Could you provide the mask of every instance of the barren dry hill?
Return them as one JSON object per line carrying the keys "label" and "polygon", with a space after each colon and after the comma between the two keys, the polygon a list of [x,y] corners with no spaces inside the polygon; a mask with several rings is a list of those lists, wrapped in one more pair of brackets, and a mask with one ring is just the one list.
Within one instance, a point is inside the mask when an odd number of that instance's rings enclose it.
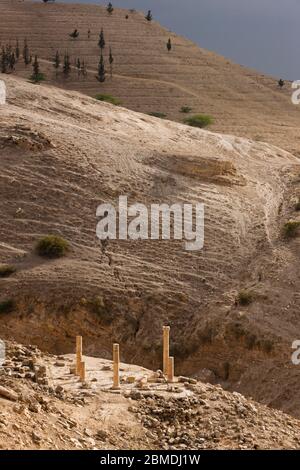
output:
{"label": "barren dry hill", "polygon": [[[177,374],[191,374],[242,392],[275,407],[299,414],[299,369],[291,363],[291,342],[298,337],[300,304],[298,271],[299,261],[299,238],[283,238],[283,226],[290,218],[300,220],[295,205],[300,195],[300,164],[295,156],[272,145],[232,136],[213,133],[158,119],[97,101],[80,93],[60,90],[56,87],[32,85],[21,78],[3,75],[8,91],[8,104],[0,108],[0,196],[1,200],[0,261],[16,267],[16,273],[0,280],[1,336],[32,344],[54,353],[72,352],[74,335],[83,334],[86,354],[110,358],[112,340],[120,343],[123,360],[156,369],[161,358],[161,326],[171,324],[172,352],[175,356]],[[128,195],[129,203],[205,202],[205,246],[203,250],[186,252],[181,241],[112,241],[102,246],[96,237],[96,207],[103,202],[117,204],[118,195]],[[51,233],[60,235],[70,242],[71,249],[66,258],[46,260],[35,253],[37,239]],[[252,302],[245,306],[237,305],[237,295],[245,290],[252,292]]]}
{"label": "barren dry hill", "polygon": [[[156,22],[146,22],[143,13],[117,9],[110,16],[104,6],[36,2],[12,0],[0,0],[0,41],[2,45],[10,44],[14,47],[18,38],[21,51],[26,37],[31,52],[48,62],[41,64],[49,82],[61,87],[77,90],[92,96],[98,93],[110,94],[121,100],[125,107],[142,112],[159,112],[167,115],[168,119],[181,121],[187,116],[179,112],[182,106],[190,106],[194,113],[210,114],[215,120],[214,130],[273,143],[298,155],[300,151],[300,108],[291,103],[291,90],[289,82],[283,91],[277,87],[277,78],[269,77],[235,64],[224,58],[199,47],[188,40],[168,31]],[[56,76],[52,63],[57,49],[62,57],[67,51],[73,64],[78,57],[88,65],[88,74],[85,79],[78,78],[76,69],[67,80]],[[104,51],[107,74],[106,83],[100,84],[95,78],[99,61],[100,50],[98,46],[99,34],[102,27],[104,31],[106,45]],[[110,46],[114,55],[113,80],[110,79],[108,59]],[[28,77],[31,73],[31,65],[26,71],[20,62],[17,66],[17,73]],[[68,36],[76,29],[80,32],[76,41]],[[166,43],[170,36],[173,46],[172,51],[168,53]],[[88,39],[88,29],[91,33]]]}

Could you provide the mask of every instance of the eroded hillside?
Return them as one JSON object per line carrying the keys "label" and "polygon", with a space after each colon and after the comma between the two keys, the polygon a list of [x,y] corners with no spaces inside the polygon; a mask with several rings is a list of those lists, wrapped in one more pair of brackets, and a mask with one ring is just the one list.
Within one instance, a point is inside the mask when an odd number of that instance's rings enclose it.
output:
{"label": "eroded hillside", "polygon": [[[203,375],[230,388],[234,388],[272,405],[298,414],[298,368],[291,364],[291,342],[297,338],[299,302],[298,265],[299,239],[286,240],[281,229],[290,218],[299,218],[294,209],[300,190],[298,158],[271,145],[231,136],[202,131],[98,102],[81,94],[50,87],[33,85],[19,78],[5,77],[8,93],[8,104],[1,107],[0,136],[1,172],[0,176],[1,216],[0,261],[14,266],[17,272],[0,280],[0,302],[12,301],[13,311],[2,313],[1,336],[25,343],[34,343],[44,350],[59,353],[72,352],[74,335],[83,334],[87,353],[110,358],[112,341],[120,342],[124,360],[155,369],[160,358],[162,324],[172,325],[172,349],[175,356],[177,373]],[[111,241],[102,246],[96,236],[96,207],[103,202],[117,203],[119,195],[127,195],[130,203],[204,202],[205,206],[205,245],[202,251],[185,251],[181,241]],[[35,246],[38,238],[51,233],[60,235],[70,242],[71,250],[65,258],[49,261],[36,255]],[[253,291],[253,301],[245,307],[237,303],[238,294],[245,290]]]}

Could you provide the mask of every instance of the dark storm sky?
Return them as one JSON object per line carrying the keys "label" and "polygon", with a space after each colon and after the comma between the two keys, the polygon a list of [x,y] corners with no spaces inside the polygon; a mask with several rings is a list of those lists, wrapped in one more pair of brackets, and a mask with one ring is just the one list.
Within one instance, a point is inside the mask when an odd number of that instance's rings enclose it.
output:
{"label": "dark storm sky", "polygon": [[[175,32],[191,39],[203,47],[217,52],[241,64],[252,67],[275,76],[293,80],[300,79],[300,51],[297,46],[300,39],[300,0],[157,0],[114,0],[112,5],[124,8],[133,8],[145,11],[151,8],[155,18],[165,26]],[[65,3],[95,3],[107,5],[107,1],[87,0],[64,0]]]}

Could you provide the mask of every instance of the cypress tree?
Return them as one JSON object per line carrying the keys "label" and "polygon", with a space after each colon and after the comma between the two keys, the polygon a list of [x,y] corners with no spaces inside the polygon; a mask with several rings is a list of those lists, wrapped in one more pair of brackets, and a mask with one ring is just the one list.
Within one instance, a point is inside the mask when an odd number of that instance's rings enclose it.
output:
{"label": "cypress tree", "polygon": [[20,55],[19,41],[17,39],[16,43],[15,54],[17,60],[19,59]]}
{"label": "cypress tree", "polygon": [[109,53],[109,57],[110,71],[110,75],[112,79],[113,73],[113,67],[114,57],[113,57],[111,48],[110,46]]}
{"label": "cypress tree", "polygon": [[111,2],[109,2],[107,6],[107,10],[109,14],[112,14],[114,10],[113,6]]}
{"label": "cypress tree", "polygon": [[12,52],[9,56],[9,57],[8,61],[10,70],[13,71],[15,69],[15,65],[16,61],[15,54],[13,53]]}
{"label": "cypress tree", "polygon": [[35,55],[32,67],[33,67],[33,73],[31,76],[31,80],[35,83],[37,83],[43,80],[44,80],[44,76],[40,71],[40,69],[37,55]]}
{"label": "cypress tree", "polygon": [[172,48],[172,45],[170,37],[167,43],[167,50],[170,52]]}
{"label": "cypress tree", "polygon": [[98,73],[97,77],[98,81],[102,83],[105,82],[106,76],[104,61],[102,53],[101,51],[101,54],[98,69]]}
{"label": "cypress tree", "polygon": [[102,52],[103,48],[104,49],[106,42],[105,44],[104,32],[102,27],[99,37],[99,41],[98,44]]}
{"label": "cypress tree", "polygon": [[2,47],[1,58],[1,73],[6,73],[7,71],[7,59],[6,52],[4,48],[5,47]]}
{"label": "cypress tree", "polygon": [[71,67],[70,63],[69,56],[68,54],[65,54],[64,59],[63,71],[64,75],[66,78],[70,75]]}
{"label": "cypress tree", "polygon": [[29,48],[27,43],[27,39],[24,40],[23,56],[24,62],[26,66],[30,64],[31,60],[31,57],[29,52]]}
{"label": "cypress tree", "polygon": [[54,60],[54,67],[56,70],[59,69],[60,65],[60,58],[59,51],[56,51],[56,54]]}
{"label": "cypress tree", "polygon": [[153,18],[151,10],[150,9],[145,17],[146,20],[150,22],[151,22]]}

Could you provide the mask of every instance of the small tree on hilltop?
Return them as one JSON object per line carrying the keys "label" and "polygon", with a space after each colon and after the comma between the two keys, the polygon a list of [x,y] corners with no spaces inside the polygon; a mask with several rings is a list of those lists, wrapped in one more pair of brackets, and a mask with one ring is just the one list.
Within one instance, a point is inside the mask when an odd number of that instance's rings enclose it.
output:
{"label": "small tree on hilltop", "polygon": [[151,22],[153,18],[151,10],[150,9],[145,17],[146,20],[150,22]]}
{"label": "small tree on hilltop", "polygon": [[114,10],[113,6],[111,2],[109,2],[107,6],[107,12],[110,14],[112,14]]}
{"label": "small tree on hilltop", "polygon": [[31,58],[27,41],[27,39],[24,40],[23,56],[24,62],[26,66],[30,64],[31,60]]}
{"label": "small tree on hilltop", "polygon": [[285,83],[283,79],[280,79],[278,82],[278,86],[282,89],[284,87]]}
{"label": "small tree on hilltop", "polygon": [[10,52],[8,61],[9,65],[9,69],[12,71],[14,71],[16,62],[15,54]]}
{"label": "small tree on hilltop", "polygon": [[104,32],[102,27],[99,37],[99,41],[98,44],[102,52],[103,48],[104,49],[106,42],[105,44]]}
{"label": "small tree on hilltop", "polygon": [[53,65],[56,71],[56,75],[57,75],[59,67],[60,67],[60,58],[59,51],[56,51],[56,54],[54,59],[54,63]]}
{"label": "small tree on hilltop", "polygon": [[101,54],[98,69],[98,73],[97,77],[98,81],[102,83],[105,82],[106,76],[104,61],[102,53],[101,51]]}
{"label": "small tree on hilltop", "polygon": [[170,52],[172,48],[172,45],[171,40],[169,37],[167,44],[167,48],[168,52]]}
{"label": "small tree on hilltop", "polygon": [[110,71],[110,75],[112,79],[113,73],[113,67],[114,57],[113,57],[111,48],[110,46],[109,53],[109,57]]}
{"label": "small tree on hilltop", "polygon": [[87,70],[86,65],[84,59],[81,64],[80,72],[83,77],[86,77],[87,75]]}
{"label": "small tree on hilltop", "polygon": [[45,79],[44,74],[40,72],[39,64],[37,55],[35,55],[34,61],[32,66],[33,68],[33,74],[31,75],[31,79],[34,83],[38,83],[44,80]]}
{"label": "small tree on hilltop", "polygon": [[16,44],[15,52],[16,60],[18,60],[20,56],[20,54],[19,42],[17,39]]}
{"label": "small tree on hilltop", "polygon": [[65,54],[64,58],[63,73],[66,79],[67,78],[68,78],[70,74],[71,68],[69,56],[68,54]]}
{"label": "small tree on hilltop", "polygon": [[7,57],[6,52],[4,48],[5,47],[2,47],[1,56],[1,73],[6,73],[7,71]]}

